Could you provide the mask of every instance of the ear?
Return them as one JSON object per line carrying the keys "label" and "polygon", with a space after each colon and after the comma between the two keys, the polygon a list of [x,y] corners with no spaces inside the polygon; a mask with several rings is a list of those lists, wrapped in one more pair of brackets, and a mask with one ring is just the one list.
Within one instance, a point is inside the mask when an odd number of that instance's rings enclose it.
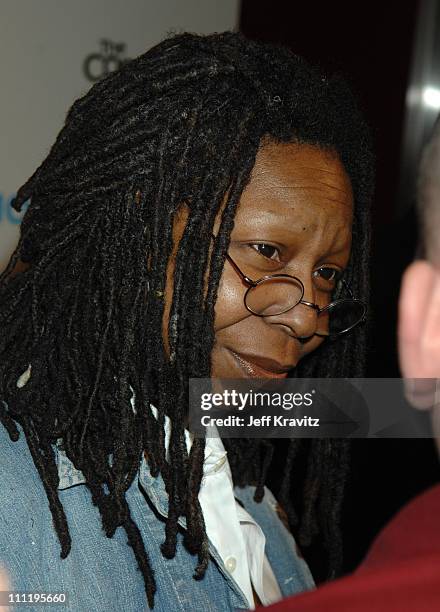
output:
{"label": "ear", "polygon": [[[398,337],[400,366],[403,377],[413,379],[440,379],[440,272],[429,263],[425,261],[417,261],[410,265],[405,272],[402,281],[399,303]],[[412,385],[406,385],[407,397],[416,407],[425,408],[432,406],[434,398],[436,383],[432,381],[416,381],[417,390]]]}

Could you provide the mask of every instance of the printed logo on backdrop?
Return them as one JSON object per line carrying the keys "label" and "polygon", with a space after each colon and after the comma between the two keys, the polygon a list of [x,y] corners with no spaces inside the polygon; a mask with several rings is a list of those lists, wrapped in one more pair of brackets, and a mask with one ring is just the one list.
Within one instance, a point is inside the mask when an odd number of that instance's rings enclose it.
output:
{"label": "printed logo on backdrop", "polygon": [[[94,83],[116,70],[131,59],[125,56],[126,50],[126,43],[122,42],[115,42],[109,39],[101,39],[99,42],[99,49],[87,55],[83,63],[83,73],[86,79]],[[15,211],[10,204],[16,193],[6,193],[0,191],[0,224],[5,224],[15,226],[19,226],[21,222],[29,203],[25,203],[20,212]]]}
{"label": "printed logo on backdrop", "polygon": [[7,194],[0,192],[0,223],[7,223],[13,225],[19,225],[30,202],[25,203],[22,208],[21,212],[15,211],[11,206],[11,202],[16,194]]}
{"label": "printed logo on backdrop", "polygon": [[99,51],[93,52],[86,56],[83,63],[83,73],[86,79],[94,83],[106,76],[111,72],[119,69],[122,65],[130,60],[130,58],[125,57],[126,43],[120,42],[114,42],[108,39],[101,39],[99,45],[101,46]]}

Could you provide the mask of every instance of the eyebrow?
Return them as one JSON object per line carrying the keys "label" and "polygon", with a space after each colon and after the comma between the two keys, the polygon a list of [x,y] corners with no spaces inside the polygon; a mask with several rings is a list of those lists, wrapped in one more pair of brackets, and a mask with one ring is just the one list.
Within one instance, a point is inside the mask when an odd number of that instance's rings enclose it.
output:
{"label": "eyebrow", "polygon": [[[235,226],[231,235],[231,240],[235,241],[250,240],[253,234],[260,234],[266,233],[259,240],[267,239],[269,241],[288,247],[289,243],[294,243],[302,233],[301,224],[298,227],[297,231],[287,230],[285,226],[273,225],[266,223],[264,225],[258,226]],[[343,242],[341,241],[342,246],[337,251],[342,251],[349,242],[350,235],[347,234]],[[332,245],[339,242],[338,239],[344,233],[337,229]],[[237,233],[243,234],[243,238],[232,234]],[[279,236],[271,238],[268,234],[276,234]],[[249,234],[248,238],[245,236]]]}

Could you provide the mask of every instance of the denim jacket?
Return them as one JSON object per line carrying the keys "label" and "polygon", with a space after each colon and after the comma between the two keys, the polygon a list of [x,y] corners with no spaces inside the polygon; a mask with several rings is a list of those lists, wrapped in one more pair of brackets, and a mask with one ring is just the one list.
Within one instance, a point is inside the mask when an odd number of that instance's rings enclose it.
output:
{"label": "denim jacket", "polygon": [[[0,561],[9,571],[13,592],[67,593],[67,604],[50,604],[52,612],[138,612],[148,609],[143,579],[123,527],[118,527],[113,538],[107,538],[103,530],[99,510],[92,504],[90,491],[84,484],[84,478],[58,447],[54,446],[60,480],[58,493],[66,514],[72,541],[71,551],[66,559],[60,559],[60,545],[52,523],[52,518],[42,482],[35,467],[22,430],[18,441],[13,443],[0,423]],[[225,567],[215,548],[210,542],[210,562],[204,578],[198,582],[192,578],[198,559],[184,548],[180,532],[175,558],[166,560],[161,554],[160,545],[164,540],[164,522],[168,509],[168,498],[161,475],[152,478],[147,462],[143,458],[136,477],[126,494],[132,517],[140,530],[156,578],[155,612],[222,612],[248,608],[246,598]],[[253,501],[254,486],[234,489],[235,495],[262,529],[266,539],[266,554],[284,597],[315,587],[314,581],[305,562],[298,554],[294,538],[278,518],[275,499],[267,488],[262,503]],[[43,609],[35,604],[21,604],[13,608],[24,612]],[[185,530],[185,520],[182,516],[178,521]]]}

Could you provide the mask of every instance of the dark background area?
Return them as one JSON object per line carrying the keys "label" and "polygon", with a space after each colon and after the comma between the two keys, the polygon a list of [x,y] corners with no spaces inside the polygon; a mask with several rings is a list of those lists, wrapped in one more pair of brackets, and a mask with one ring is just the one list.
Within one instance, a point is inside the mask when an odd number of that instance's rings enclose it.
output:
{"label": "dark background area", "polygon": [[[396,347],[397,301],[402,271],[413,258],[416,241],[416,222],[413,209],[404,217],[398,215],[398,187],[405,102],[419,1],[391,2],[378,1],[325,3],[284,1],[242,0],[240,30],[249,38],[269,42],[282,43],[328,72],[341,71],[354,90],[373,131],[377,161],[376,193],[373,206],[373,233],[371,271],[372,302],[371,307],[372,330],[367,367],[368,377],[386,378],[399,376]],[[432,440],[408,439],[361,440],[353,440],[352,457],[353,468],[344,506],[343,522],[345,557],[344,572],[350,571],[361,561],[374,536],[393,514],[409,499],[438,480],[438,461]],[[311,550],[308,559],[318,579],[323,577],[322,554]]]}

